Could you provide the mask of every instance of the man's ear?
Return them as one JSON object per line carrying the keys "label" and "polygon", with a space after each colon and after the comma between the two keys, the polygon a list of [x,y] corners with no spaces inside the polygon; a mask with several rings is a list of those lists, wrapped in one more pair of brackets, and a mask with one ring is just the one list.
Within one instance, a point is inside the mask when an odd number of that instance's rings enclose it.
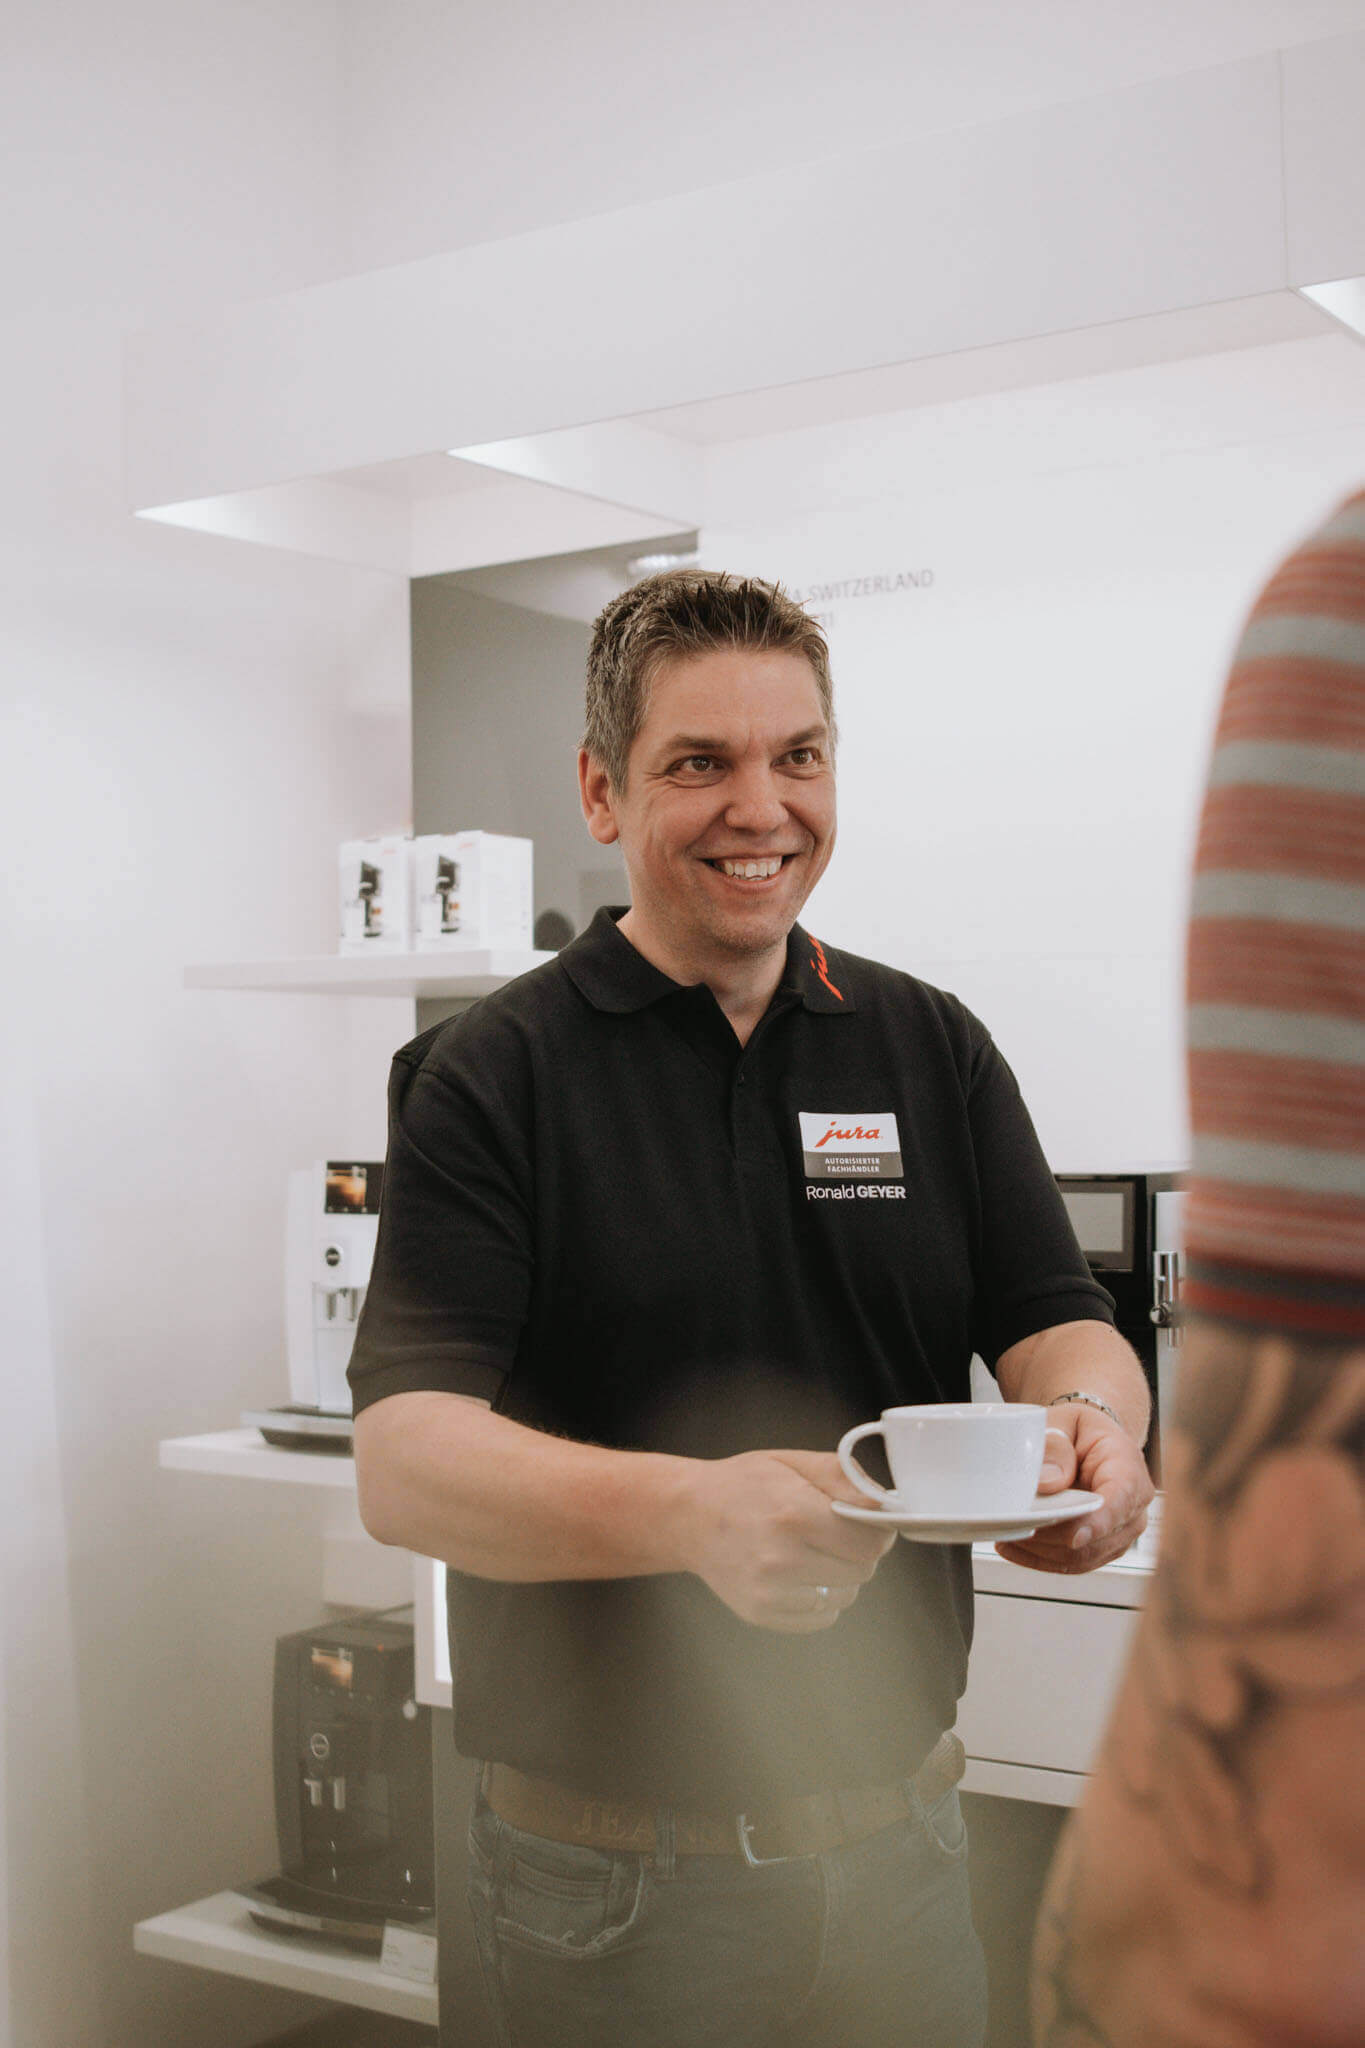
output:
{"label": "man's ear", "polygon": [[585,749],[580,749],[578,756],[578,773],[581,805],[590,836],[603,845],[613,844],[620,836],[613,806],[610,781],[605,767]]}

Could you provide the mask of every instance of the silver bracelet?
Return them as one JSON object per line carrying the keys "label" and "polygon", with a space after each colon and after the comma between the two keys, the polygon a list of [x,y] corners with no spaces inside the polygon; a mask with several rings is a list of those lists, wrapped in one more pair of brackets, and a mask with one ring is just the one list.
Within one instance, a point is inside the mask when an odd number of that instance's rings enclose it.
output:
{"label": "silver bracelet", "polygon": [[1126,1426],[1110,1405],[1101,1399],[1083,1391],[1073,1391],[1053,1398],[1046,1406],[1051,1406],[1069,1403],[1078,1403],[1090,1406],[1103,1412],[1121,1429],[1127,1434]]}

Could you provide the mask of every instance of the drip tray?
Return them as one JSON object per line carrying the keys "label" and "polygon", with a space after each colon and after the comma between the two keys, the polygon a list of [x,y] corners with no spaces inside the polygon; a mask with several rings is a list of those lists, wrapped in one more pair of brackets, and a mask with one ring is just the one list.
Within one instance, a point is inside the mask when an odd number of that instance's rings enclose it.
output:
{"label": "drip tray", "polygon": [[434,1909],[345,1894],[312,1886],[286,1875],[277,1875],[235,1888],[235,1894],[246,1906],[255,1924],[271,1932],[313,1940],[325,1939],[370,1955],[379,1955],[387,1924],[434,1931]]}

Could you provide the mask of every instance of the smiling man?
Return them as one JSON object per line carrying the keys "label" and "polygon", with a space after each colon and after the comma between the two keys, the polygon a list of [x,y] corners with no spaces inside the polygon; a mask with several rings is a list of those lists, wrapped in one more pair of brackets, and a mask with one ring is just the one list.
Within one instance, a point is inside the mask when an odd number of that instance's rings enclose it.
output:
{"label": "smiling man", "polygon": [[708,985],[743,1043],[748,1040],[782,978],[790,932],[811,889],[828,864],[835,837],[832,711],[825,707],[810,659],[794,648],[720,647],[671,664],[654,681],[647,714],[626,761],[612,768],[588,746],[579,753],[580,789],[589,830],[600,843],[620,841],[632,882],[632,904],[617,928],[638,952],[679,983]]}
{"label": "smiling man", "polygon": [[1078,1248],[1011,1073],[984,1028],[952,995],[811,938],[796,921],[835,844],[834,720],[827,651],[818,626],[775,586],[687,571],[644,581],[607,606],[593,631],[579,784],[588,831],[622,850],[632,892],[555,959],[396,1056],[380,1242],[352,1365],[361,1512],[375,1536],[448,1562],[458,1748],[484,1763],[470,1838],[471,1896],[484,1975],[502,2039],[526,2048],[758,2048],[760,2044],[977,2048],[985,2028],[983,1963],[970,1918],[953,1724],[972,1632],[968,1549],[906,1543],[833,1510],[857,1499],[832,1450],[845,1429],[896,1403],[967,1399],[973,1352],[991,1364],[1008,1398],[1054,1405],[1052,1487],[1079,1482],[1104,1496],[1094,1513],[1010,1548],[1039,1569],[1086,1571],[1125,1549],[1146,1516],[1146,1385]]}

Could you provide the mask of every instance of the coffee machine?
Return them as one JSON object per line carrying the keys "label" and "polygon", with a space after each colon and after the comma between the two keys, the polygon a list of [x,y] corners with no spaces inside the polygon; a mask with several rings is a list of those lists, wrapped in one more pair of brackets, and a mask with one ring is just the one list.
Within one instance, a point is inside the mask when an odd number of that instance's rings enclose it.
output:
{"label": "coffee machine", "polygon": [[1142,1363],[1152,1396],[1153,1424],[1146,1450],[1154,1483],[1161,1485],[1161,1425],[1173,1412],[1180,1345],[1179,1306],[1183,1260],[1183,1196],[1177,1171],[1057,1175],[1058,1185],[1091,1272],[1114,1298],[1118,1331],[1131,1343]]}
{"label": "coffee machine", "polygon": [[280,1874],[237,1888],[255,1922],[273,1931],[333,1941],[369,1953],[379,1953],[387,1922],[434,1932],[434,1859],[430,1709],[415,1702],[413,1624],[381,1614],[359,1616],[281,1637],[276,1643],[274,1681],[274,1769]]}
{"label": "coffee machine", "polygon": [[258,1427],[268,1441],[289,1448],[350,1450],[352,1437],[352,1405],[346,1373],[373,1261],[383,1176],[383,1162],[326,1161],[295,1171],[289,1177],[286,1223],[285,1313],[290,1403],[278,1409],[243,1412],[243,1425]]}

